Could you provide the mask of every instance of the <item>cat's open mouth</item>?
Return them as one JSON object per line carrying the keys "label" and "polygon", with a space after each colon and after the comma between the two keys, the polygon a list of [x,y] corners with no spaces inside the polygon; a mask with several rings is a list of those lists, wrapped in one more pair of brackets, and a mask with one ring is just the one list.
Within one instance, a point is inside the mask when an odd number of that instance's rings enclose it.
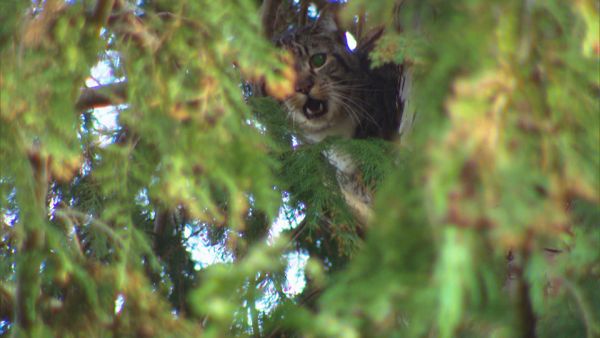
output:
{"label": "cat's open mouth", "polygon": [[303,112],[307,119],[311,119],[320,117],[324,115],[327,111],[327,105],[326,101],[319,100],[309,97],[308,98],[303,108]]}

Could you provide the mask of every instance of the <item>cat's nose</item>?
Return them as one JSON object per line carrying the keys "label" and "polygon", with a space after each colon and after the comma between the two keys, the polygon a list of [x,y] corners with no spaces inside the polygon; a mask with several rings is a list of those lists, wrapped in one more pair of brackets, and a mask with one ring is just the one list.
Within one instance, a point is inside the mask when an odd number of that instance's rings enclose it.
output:
{"label": "cat's nose", "polygon": [[297,80],[295,86],[295,91],[303,94],[308,95],[314,84],[313,80],[309,77],[305,78],[302,78]]}

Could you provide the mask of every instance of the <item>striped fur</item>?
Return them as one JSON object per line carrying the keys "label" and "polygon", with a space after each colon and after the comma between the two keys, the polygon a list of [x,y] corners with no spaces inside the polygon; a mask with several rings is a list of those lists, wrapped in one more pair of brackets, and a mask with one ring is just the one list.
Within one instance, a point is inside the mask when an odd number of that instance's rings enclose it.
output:
{"label": "striped fur", "polygon": [[[319,20],[306,26],[285,33],[276,41],[279,46],[290,51],[294,55],[297,80],[296,92],[284,101],[291,122],[305,142],[316,143],[330,136],[346,138],[380,138],[391,140],[408,131],[408,123],[401,124],[404,111],[407,105],[410,75],[402,65],[388,64],[371,70],[368,55],[382,31],[376,31],[361,42],[353,52],[347,46],[344,32],[338,29],[332,17],[324,14]],[[338,182],[347,202],[361,223],[366,223],[369,218],[372,194],[360,179],[360,174],[351,158],[337,149],[330,149],[323,154],[337,169]],[[311,57],[317,54],[326,54],[326,62],[318,67],[311,63]],[[324,110],[311,108],[324,107]]]}

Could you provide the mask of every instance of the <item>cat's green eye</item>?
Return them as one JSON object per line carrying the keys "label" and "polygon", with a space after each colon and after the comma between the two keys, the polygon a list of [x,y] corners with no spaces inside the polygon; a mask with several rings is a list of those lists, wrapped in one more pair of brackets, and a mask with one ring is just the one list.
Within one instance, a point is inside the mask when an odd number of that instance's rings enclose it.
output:
{"label": "cat's green eye", "polygon": [[326,57],[327,57],[325,53],[318,53],[320,54],[315,54],[311,56],[310,61],[310,65],[314,68],[318,68],[324,65],[326,61]]}

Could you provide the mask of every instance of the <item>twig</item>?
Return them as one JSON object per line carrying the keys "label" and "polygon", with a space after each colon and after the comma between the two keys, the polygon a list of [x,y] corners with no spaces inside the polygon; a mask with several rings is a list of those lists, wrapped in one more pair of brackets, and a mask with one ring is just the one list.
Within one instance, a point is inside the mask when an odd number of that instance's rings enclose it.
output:
{"label": "twig", "polygon": [[89,219],[91,225],[104,232],[116,243],[123,245],[123,241],[122,240],[109,225],[90,216],[80,211],[73,209],[65,209],[61,210],[56,211],[57,216],[64,217],[70,217],[68,216],[78,217],[84,219]]}
{"label": "twig", "polygon": [[584,297],[581,293],[570,280],[564,278],[564,284],[567,290],[572,294],[583,317],[584,322],[586,329],[586,336],[589,338],[598,337],[600,334],[600,325],[594,321],[592,311],[589,307]]}
{"label": "twig", "polygon": [[[517,319],[521,338],[536,338],[536,324],[537,320],[533,308],[531,301],[530,287],[525,279],[524,273],[521,271],[517,277],[517,295],[516,303],[517,309],[516,309],[518,318]],[[528,250],[524,249],[522,251],[523,260],[522,267],[526,266],[530,256]]]}
{"label": "twig", "polygon": [[77,111],[84,111],[90,109],[113,105],[124,103],[127,98],[127,82],[119,82],[110,84],[92,87],[83,89],[81,94],[75,105]]}
{"label": "twig", "polygon": [[97,2],[96,7],[94,11],[93,17],[94,25],[95,23],[97,33],[101,33],[100,32],[102,28],[107,22],[107,20],[112,10],[116,0],[101,0]]}
{"label": "twig", "polygon": [[264,0],[262,5],[261,12],[261,22],[264,34],[266,38],[271,39],[274,33],[275,27],[275,20],[277,8],[279,7],[280,2],[275,0]]}
{"label": "twig", "polygon": [[160,39],[148,29],[141,19],[138,18],[132,10],[128,9],[122,0],[115,0],[114,9],[115,14],[111,15],[108,20],[109,26],[117,33],[121,35],[125,38],[130,38],[138,44],[142,48],[154,53],[160,46]]}
{"label": "twig", "polygon": [[2,284],[0,287],[0,318],[10,318],[10,319],[14,318],[14,308],[15,294],[14,289],[9,289],[8,285]]}
{"label": "twig", "polygon": [[[75,229],[73,236],[73,245],[77,254],[78,257],[83,258],[84,256],[83,249],[76,230]],[[67,232],[72,229],[74,229],[77,225],[73,222],[71,218],[61,213],[56,213],[56,216],[61,219],[66,223],[65,230]]]}
{"label": "twig", "polygon": [[261,334],[258,316],[259,315],[256,306],[256,290],[257,284],[255,276],[250,278],[248,287],[249,307],[251,319],[253,335],[254,337],[258,338],[262,336]]}
{"label": "twig", "polygon": [[19,177],[17,189],[22,189],[26,192],[20,204],[29,203],[29,208],[23,208],[22,217],[17,225],[23,235],[17,247],[20,257],[16,266],[16,276],[15,319],[15,336],[30,336],[35,329],[37,323],[40,319],[37,302],[41,293],[41,279],[39,270],[43,255],[42,251],[46,241],[44,225],[47,208],[46,199],[48,190],[49,172],[49,160],[41,154],[37,146],[28,151],[29,162],[31,169],[32,177]]}
{"label": "twig", "polygon": [[299,26],[303,26],[306,24],[307,20],[308,8],[309,4],[307,0],[301,0],[300,5],[300,11],[298,20]]}

